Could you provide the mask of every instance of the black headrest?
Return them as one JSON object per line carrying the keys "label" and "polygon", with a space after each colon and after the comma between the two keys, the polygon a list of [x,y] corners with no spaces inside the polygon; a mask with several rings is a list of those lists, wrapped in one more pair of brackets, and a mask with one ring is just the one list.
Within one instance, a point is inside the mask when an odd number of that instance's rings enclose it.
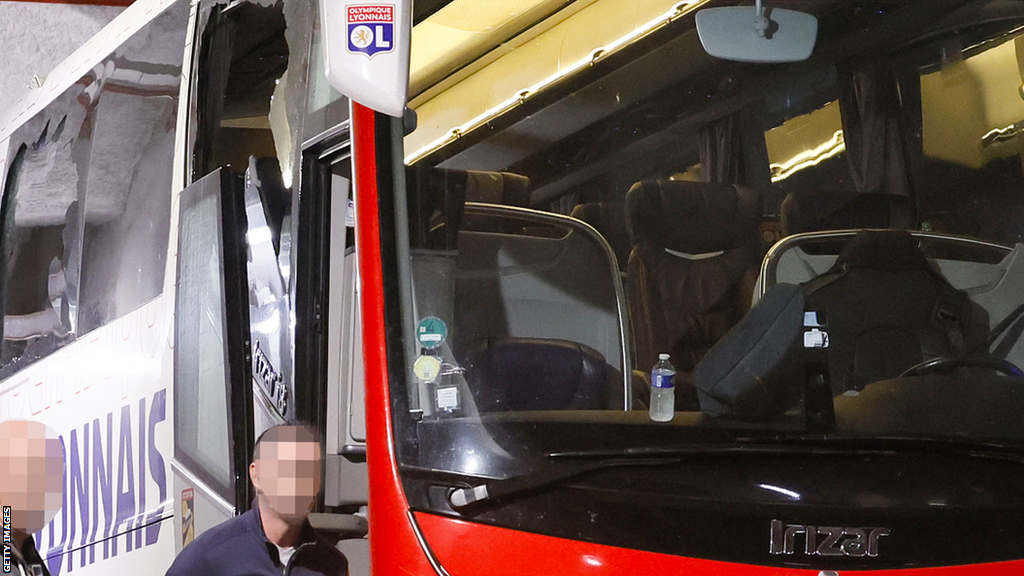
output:
{"label": "black headrest", "polygon": [[933,272],[933,269],[917,246],[917,242],[909,232],[904,230],[865,230],[854,236],[841,251],[835,263],[834,267],[861,268],[889,271],[920,270]]}
{"label": "black headrest", "polygon": [[530,203],[530,181],[528,177],[512,173],[475,171],[466,171],[467,201],[500,204],[521,207],[528,207]]}
{"label": "black headrest", "polygon": [[749,244],[757,239],[756,231],[759,223],[760,195],[756,190],[734,185],[683,181],[650,180],[634,184],[627,194],[625,203],[629,232],[634,246],[644,242],[673,250],[695,254],[728,250]]}
{"label": "black headrest", "polygon": [[628,260],[631,247],[627,229],[624,204],[620,202],[597,202],[577,205],[572,211],[571,216],[587,223],[594,227],[601,235],[605,237],[615,254],[621,268],[625,269]]}
{"label": "black headrest", "polygon": [[882,193],[864,193],[814,190],[791,193],[784,199],[780,210],[783,235],[815,231],[866,228],[914,229],[917,225],[917,210],[913,199],[906,196]]}
{"label": "black headrest", "polygon": [[585,409],[599,409],[604,401],[608,370],[604,357],[598,352],[582,344],[562,340],[517,338],[489,338],[471,347],[464,362],[468,377],[468,382],[478,407],[482,411]]}
{"label": "black headrest", "polygon": [[599,226],[610,227],[625,224],[625,213],[624,204],[617,202],[597,202],[576,205],[571,214],[572,217],[582,220],[593,225],[597,228]]}

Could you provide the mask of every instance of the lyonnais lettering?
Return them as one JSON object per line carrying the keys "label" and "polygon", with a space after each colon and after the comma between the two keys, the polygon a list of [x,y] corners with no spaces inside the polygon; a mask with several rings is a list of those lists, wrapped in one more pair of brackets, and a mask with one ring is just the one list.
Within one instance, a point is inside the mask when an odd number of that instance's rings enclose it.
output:
{"label": "lyonnais lettering", "polygon": [[349,22],[389,22],[393,21],[394,15],[394,8],[391,6],[350,6],[347,13]]}
{"label": "lyonnais lettering", "polygon": [[[58,576],[64,567],[69,574],[76,568],[151,545],[157,542],[165,514],[162,504],[167,498],[166,463],[155,442],[156,425],[166,420],[166,390],[159,390],[150,399],[142,398],[72,430],[61,438],[66,458],[62,507],[50,524],[34,536],[52,576]],[[146,493],[149,479],[155,484],[157,494]],[[146,505],[156,505],[151,511]]]}
{"label": "lyonnais lettering", "polygon": [[[881,537],[890,535],[888,528],[843,527],[785,524],[778,520],[771,520],[770,554],[794,554],[798,549],[807,555],[829,556],[876,557],[879,553],[879,541]],[[803,546],[799,546],[798,536],[801,537]]]}

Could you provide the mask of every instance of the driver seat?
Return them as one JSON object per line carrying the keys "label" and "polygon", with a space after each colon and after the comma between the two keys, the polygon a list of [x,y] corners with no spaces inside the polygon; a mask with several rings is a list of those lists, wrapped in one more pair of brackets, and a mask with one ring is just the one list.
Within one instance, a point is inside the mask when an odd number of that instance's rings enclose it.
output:
{"label": "driver seat", "polygon": [[[703,413],[756,421],[773,418],[790,408],[804,391],[803,370],[808,363],[826,362],[833,396],[864,389],[870,383],[896,377],[926,359],[982,353],[987,349],[988,314],[931,267],[908,232],[901,230],[861,231],[846,244],[832,269],[802,285],[778,284],[771,288],[744,319],[704,356],[693,375]],[[825,334],[825,338],[807,338],[816,329]]]}
{"label": "driver seat", "polygon": [[918,248],[912,235],[902,230],[865,230],[854,236],[842,250],[834,266],[828,271],[803,285],[807,310],[817,312],[819,325],[828,336],[827,356],[833,395],[863,388],[872,382],[897,377],[907,369],[927,359],[985,352],[989,320],[984,309],[971,301],[965,292],[954,288],[927,260]]}

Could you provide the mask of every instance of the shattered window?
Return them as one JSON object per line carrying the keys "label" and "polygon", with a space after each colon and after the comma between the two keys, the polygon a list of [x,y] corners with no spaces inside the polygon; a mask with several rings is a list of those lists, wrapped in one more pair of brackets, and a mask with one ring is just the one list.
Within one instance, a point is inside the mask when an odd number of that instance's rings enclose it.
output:
{"label": "shattered window", "polygon": [[0,378],[11,374],[90,331],[140,306],[162,293],[167,257],[176,115],[189,6],[177,3],[144,27],[12,135],[0,215],[0,305],[2,343],[0,347]]}
{"label": "shattered window", "polygon": [[88,170],[93,118],[89,82],[79,82],[16,132],[11,140],[14,153],[7,176],[0,216],[3,234],[0,238],[0,268],[3,272],[0,288],[3,321],[0,354],[1,375],[8,375],[73,340],[76,332],[82,231],[82,207]]}
{"label": "shattered window", "polygon": [[107,59],[98,103],[95,109],[96,120],[86,197],[82,274],[82,293],[79,317],[80,333],[85,333],[127,313],[162,293],[167,259],[176,118],[188,7],[178,3],[134,36]]}

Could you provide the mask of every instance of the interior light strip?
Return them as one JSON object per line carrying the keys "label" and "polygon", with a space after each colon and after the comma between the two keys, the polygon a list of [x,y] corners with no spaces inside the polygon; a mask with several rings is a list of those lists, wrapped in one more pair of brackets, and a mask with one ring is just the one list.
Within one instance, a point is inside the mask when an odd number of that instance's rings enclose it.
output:
{"label": "interior light strip", "polygon": [[580,70],[614,54],[623,48],[656,30],[671,23],[711,0],[686,0],[675,5],[666,12],[607,45],[592,50],[589,57],[583,58],[562,70],[529,87],[518,91],[510,98],[463,124],[450,130],[447,134],[405,157],[406,164],[412,164],[493,119],[507,113],[562,79],[576,73]]}
{"label": "interior light strip", "polygon": [[778,182],[787,178],[793,174],[808,167],[814,166],[845,151],[845,142],[842,130],[837,130],[829,140],[812,149],[800,153],[783,163],[770,165],[772,183]]}
{"label": "interior light strip", "polygon": [[1012,124],[1002,128],[998,128],[991,130],[981,137],[982,143],[986,146],[998,142],[1010,140],[1014,138],[1021,132],[1021,128],[1016,124]]}

